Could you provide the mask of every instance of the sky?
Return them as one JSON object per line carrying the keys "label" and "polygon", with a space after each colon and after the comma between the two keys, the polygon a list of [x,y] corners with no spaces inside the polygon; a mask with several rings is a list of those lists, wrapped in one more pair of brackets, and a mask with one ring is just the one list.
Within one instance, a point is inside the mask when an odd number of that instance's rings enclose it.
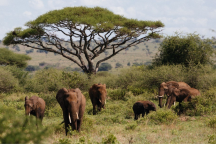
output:
{"label": "sky", "polygon": [[91,7],[99,6],[100,7],[106,8],[117,14],[121,15],[127,18],[142,20],[146,20],[155,21],[159,20],[166,25],[161,33],[165,36],[169,36],[173,35],[177,32],[185,34],[190,33],[194,33],[198,34],[203,37],[207,38],[216,37],[216,0],[0,0],[0,41],[5,37],[7,32],[11,31],[17,27],[21,27],[25,28],[24,26],[26,22],[36,19],[39,16],[49,11],[59,9],[66,7],[82,6]]}

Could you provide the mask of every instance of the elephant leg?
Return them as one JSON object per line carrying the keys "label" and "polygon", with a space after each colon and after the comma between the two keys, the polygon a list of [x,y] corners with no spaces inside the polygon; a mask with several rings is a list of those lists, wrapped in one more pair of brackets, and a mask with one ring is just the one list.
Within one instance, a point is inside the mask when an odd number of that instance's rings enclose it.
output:
{"label": "elephant leg", "polygon": [[135,114],[134,119],[135,120],[139,119],[138,118],[138,114],[135,113],[134,116]]}
{"label": "elephant leg", "polygon": [[96,113],[96,104],[93,104],[93,115],[97,114]]}
{"label": "elephant leg", "polygon": [[65,131],[67,137],[68,128],[69,126],[69,114],[67,109],[66,109],[64,110],[63,111],[63,115],[65,126]]}
{"label": "elephant leg", "polygon": [[146,110],[146,115],[150,114],[149,113],[149,110]]}

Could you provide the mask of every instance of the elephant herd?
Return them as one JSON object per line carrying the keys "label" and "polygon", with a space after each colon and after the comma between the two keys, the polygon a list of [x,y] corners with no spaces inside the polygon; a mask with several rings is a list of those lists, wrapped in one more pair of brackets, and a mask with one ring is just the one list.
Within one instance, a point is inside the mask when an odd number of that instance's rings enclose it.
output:
{"label": "elephant herd", "polygon": [[[86,104],[86,99],[79,88],[74,89],[70,89],[62,88],[57,93],[56,98],[63,112],[63,116],[65,125],[65,130],[66,136],[68,131],[68,127],[71,126],[72,130],[76,130],[80,132],[80,128],[82,123],[84,113]],[[181,103],[182,101],[186,102],[191,100],[192,96],[200,95],[199,90],[192,88],[187,84],[183,82],[168,81],[170,82],[164,82],[160,84],[159,91],[159,105],[162,109],[162,99],[166,93],[167,99],[166,105],[169,109],[173,105],[175,101]],[[94,115],[103,108],[105,109],[106,100],[107,94],[106,88],[106,84],[93,84],[89,90],[89,94],[93,107],[93,115]],[[26,95],[25,100],[25,115],[32,115],[36,116],[36,119],[40,119],[41,123],[44,115],[45,107],[45,102],[43,99],[36,96],[29,98]],[[133,106],[134,115],[134,119],[137,120],[141,113],[143,118],[143,116],[148,114],[150,110],[156,111],[156,107],[154,103],[150,101],[136,101]]]}

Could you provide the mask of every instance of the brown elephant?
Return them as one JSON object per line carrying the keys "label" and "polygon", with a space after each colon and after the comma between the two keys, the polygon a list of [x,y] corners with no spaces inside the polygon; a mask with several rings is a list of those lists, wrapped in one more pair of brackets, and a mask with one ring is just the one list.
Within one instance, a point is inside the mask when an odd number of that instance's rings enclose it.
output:
{"label": "brown elephant", "polygon": [[59,90],[56,96],[56,98],[61,107],[63,112],[63,116],[65,125],[65,129],[66,135],[67,135],[69,124],[72,128],[72,130],[78,130],[80,133],[80,129],[82,122],[84,113],[86,104],[86,100],[84,96],[81,92],[79,88],[73,89],[69,89],[63,88]]}
{"label": "brown elephant", "polygon": [[93,107],[93,115],[97,114],[96,113],[96,108],[97,106],[97,110],[100,111],[101,111],[101,107],[102,108],[106,109],[105,108],[107,93],[106,88],[106,84],[94,84],[89,90],[89,94]]}
{"label": "brown elephant", "polygon": [[179,102],[180,107],[181,106],[181,102],[183,101],[186,102],[190,102],[192,97],[192,96],[196,96],[200,95],[200,91],[194,88],[170,88],[169,86],[170,91],[169,89],[170,93],[170,100],[168,104],[168,108],[169,108],[173,105],[175,101]]}
{"label": "brown elephant", "polygon": [[158,95],[159,101],[159,105],[161,109],[163,107],[162,102],[162,100],[165,94],[167,95],[167,99],[166,104],[167,106],[167,104],[170,100],[169,94],[167,93],[169,93],[168,88],[170,86],[172,86],[172,88],[190,88],[190,87],[187,83],[183,82],[180,82],[171,81],[167,82],[162,82],[160,85]]}
{"label": "brown elephant", "polygon": [[25,115],[30,115],[28,116],[32,115],[36,116],[36,118],[41,120],[42,123],[42,121],[44,116],[45,108],[45,102],[42,98],[35,96],[33,96],[28,99],[27,95],[25,98],[25,105],[24,103],[25,111]]}
{"label": "brown elephant", "polygon": [[141,116],[140,115],[141,113],[143,118],[146,112],[146,116],[148,114],[150,110],[155,111],[156,111],[156,107],[154,103],[150,101],[137,101],[133,106],[134,116],[135,114],[134,119],[135,120],[139,119],[137,118]]}

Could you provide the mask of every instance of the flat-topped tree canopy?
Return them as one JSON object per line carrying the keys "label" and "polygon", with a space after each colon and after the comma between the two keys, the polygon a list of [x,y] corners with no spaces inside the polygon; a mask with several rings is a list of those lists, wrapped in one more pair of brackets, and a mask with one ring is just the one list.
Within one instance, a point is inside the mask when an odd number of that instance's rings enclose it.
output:
{"label": "flat-topped tree canopy", "polygon": [[[85,73],[96,73],[100,63],[109,59],[117,54],[121,51],[127,48],[148,40],[152,38],[160,38],[159,32],[164,25],[161,21],[145,21],[134,19],[129,19],[124,17],[120,15],[115,14],[107,9],[98,7],[91,8],[85,7],[67,7],[60,10],[54,10],[46,13],[40,16],[36,19],[32,21],[26,22],[27,29],[16,28],[12,31],[7,34],[3,41],[5,45],[15,44],[19,44],[36,49],[50,51],[59,54],[68,59],[72,61],[82,68]],[[113,50],[110,54],[98,60],[94,66],[93,60],[101,54],[107,50]],[[66,36],[68,40],[65,40]]]}

